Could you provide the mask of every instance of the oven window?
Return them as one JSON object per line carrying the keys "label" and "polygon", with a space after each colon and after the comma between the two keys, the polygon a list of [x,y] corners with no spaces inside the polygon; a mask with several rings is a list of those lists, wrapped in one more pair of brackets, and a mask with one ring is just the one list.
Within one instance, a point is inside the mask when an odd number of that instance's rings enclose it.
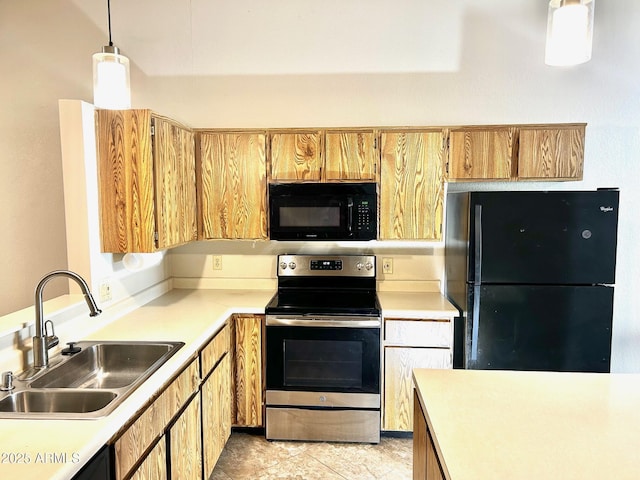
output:
{"label": "oven window", "polygon": [[338,206],[314,207],[292,207],[288,206],[284,207],[279,207],[279,226],[282,227],[340,227],[340,209]]}
{"label": "oven window", "polygon": [[357,341],[347,341],[307,340],[285,339],[284,344],[284,385],[288,387],[301,387],[321,385],[327,388],[335,387],[340,388],[362,388],[362,370],[363,348],[362,343]]}
{"label": "oven window", "polygon": [[269,390],[348,392],[355,393],[380,393],[380,328],[354,328],[275,326],[266,326],[266,385]]}

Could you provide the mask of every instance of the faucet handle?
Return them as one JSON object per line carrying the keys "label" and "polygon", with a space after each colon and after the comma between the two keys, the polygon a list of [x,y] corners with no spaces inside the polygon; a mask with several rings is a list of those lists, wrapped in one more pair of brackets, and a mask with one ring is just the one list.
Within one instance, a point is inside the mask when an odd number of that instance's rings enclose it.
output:
{"label": "faucet handle", "polygon": [[[52,321],[53,320],[48,320],[46,321],[45,322],[45,336],[50,336],[55,337],[55,332],[54,325]],[[51,333],[49,333],[49,325],[51,328]]]}
{"label": "faucet handle", "polygon": [[14,377],[13,372],[9,371],[6,371],[2,373],[2,379],[0,385],[0,391],[10,391],[14,389],[13,381]]}
{"label": "faucet handle", "polygon": [[[46,338],[45,344],[47,349],[52,348],[59,344],[59,338],[55,335],[54,324],[50,319],[45,322],[45,340]],[[49,324],[51,327],[51,334],[49,334],[49,330],[48,328]]]}

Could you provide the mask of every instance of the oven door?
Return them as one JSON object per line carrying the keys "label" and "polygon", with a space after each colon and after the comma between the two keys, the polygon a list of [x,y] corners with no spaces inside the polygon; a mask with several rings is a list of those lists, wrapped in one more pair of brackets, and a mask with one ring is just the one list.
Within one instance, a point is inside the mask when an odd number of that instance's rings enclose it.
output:
{"label": "oven door", "polygon": [[266,331],[266,390],[305,392],[331,392],[380,394],[380,367],[381,359],[380,318],[352,321],[275,319],[268,317]]}

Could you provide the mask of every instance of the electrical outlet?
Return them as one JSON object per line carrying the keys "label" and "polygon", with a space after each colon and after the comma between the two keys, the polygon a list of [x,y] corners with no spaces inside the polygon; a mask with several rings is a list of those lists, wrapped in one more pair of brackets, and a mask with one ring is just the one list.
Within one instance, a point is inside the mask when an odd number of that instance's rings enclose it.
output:
{"label": "electrical outlet", "polygon": [[218,255],[214,255],[213,258],[213,270],[222,270],[222,256]]}
{"label": "electrical outlet", "polygon": [[383,268],[383,273],[386,274],[392,274],[393,272],[393,259],[391,258],[383,258],[382,266]]}
{"label": "electrical outlet", "polygon": [[111,300],[112,299],[112,295],[110,283],[107,281],[103,281],[99,286],[99,298],[101,302],[106,302]]}

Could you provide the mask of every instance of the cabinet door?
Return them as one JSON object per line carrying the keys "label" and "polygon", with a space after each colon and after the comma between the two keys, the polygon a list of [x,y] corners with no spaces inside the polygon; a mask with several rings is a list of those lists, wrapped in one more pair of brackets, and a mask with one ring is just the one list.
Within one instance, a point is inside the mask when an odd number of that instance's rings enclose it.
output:
{"label": "cabinet door", "polygon": [[380,240],[393,240],[397,239],[410,240],[418,239],[437,240],[442,239],[442,224],[444,187],[443,168],[444,136],[442,130],[409,132],[395,131],[383,132],[381,138],[382,147],[380,203]]}
{"label": "cabinet door", "polygon": [[327,181],[340,180],[375,180],[378,161],[376,136],[373,130],[363,131],[327,131],[325,139],[325,177]]}
{"label": "cabinet door", "polygon": [[307,132],[287,133],[271,133],[271,172],[270,179],[274,181],[318,181],[322,178],[321,137],[320,131],[311,131]]}
{"label": "cabinet door", "polygon": [[450,133],[450,149],[448,175],[448,180],[452,181],[459,180],[509,180],[512,176],[512,161],[514,161],[515,127],[492,127],[486,128],[452,129]]}
{"label": "cabinet door", "polygon": [[159,117],[154,117],[154,155],[156,218],[158,238],[158,249],[163,249],[182,244],[197,239],[197,216],[195,164],[195,146],[193,132],[169,120]]}
{"label": "cabinet door", "polygon": [[200,396],[196,395],[191,401],[188,406],[176,420],[170,430],[169,438],[170,440],[170,464],[171,478],[199,480],[202,475],[201,419],[200,410]]}
{"label": "cabinet door", "polygon": [[231,433],[231,405],[232,401],[231,388],[231,356],[226,354],[202,386],[202,415],[204,468],[205,478],[209,478]]}
{"label": "cabinet door", "polygon": [[450,349],[391,347],[385,347],[384,352],[385,359],[384,376],[384,411],[383,430],[410,431],[413,425],[412,406],[413,385],[412,380],[412,370],[416,368],[452,368],[452,354]]}
{"label": "cabinet door", "polygon": [[265,142],[265,134],[260,132],[248,132],[246,133],[204,133],[200,134],[201,196],[203,237],[209,239],[267,239],[267,200]]}
{"label": "cabinet door", "polygon": [[163,436],[132,475],[129,480],[163,480],[169,478],[167,472],[166,441]]}
{"label": "cabinet door", "polygon": [[424,413],[422,409],[417,395],[414,389],[413,400],[414,419],[413,446],[413,480],[444,480],[444,476],[441,465],[434,446],[433,439],[429,430]]}
{"label": "cabinet door", "polygon": [[155,209],[152,146],[151,133],[151,114],[149,110],[96,110],[96,138],[99,184],[102,251],[116,253],[139,252],[155,252]]}
{"label": "cabinet door", "polygon": [[262,365],[262,334],[263,316],[251,315],[237,315],[235,319],[235,366],[234,370],[235,384],[235,425],[242,426],[263,426],[262,414],[263,410]]}
{"label": "cabinet door", "polygon": [[572,125],[570,126],[526,127],[520,128],[518,164],[518,179],[526,179],[573,180],[581,180],[583,173],[585,125]]}

